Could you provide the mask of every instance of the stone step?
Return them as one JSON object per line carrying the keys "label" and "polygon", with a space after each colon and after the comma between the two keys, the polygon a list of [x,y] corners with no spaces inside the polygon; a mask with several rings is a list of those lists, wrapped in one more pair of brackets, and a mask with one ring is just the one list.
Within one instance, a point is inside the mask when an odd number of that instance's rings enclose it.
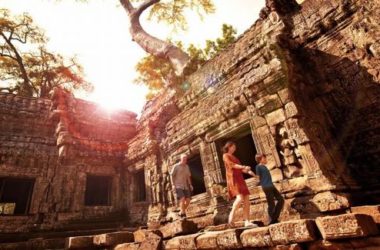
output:
{"label": "stone step", "polygon": [[319,217],[316,219],[316,223],[320,232],[324,240],[342,239],[360,237],[362,237],[379,234],[378,229],[376,224],[371,216],[363,214],[342,214],[344,215],[333,216]]}
{"label": "stone step", "polygon": [[107,247],[108,246],[114,246],[118,244],[134,242],[134,234],[131,232],[124,231],[120,232],[107,233],[94,236],[93,240],[93,244],[97,246]]}
{"label": "stone step", "polygon": [[89,236],[84,236],[70,237],[66,238],[65,247],[67,249],[90,249],[95,247],[95,245],[93,243],[94,239],[94,235],[87,235]]}
{"label": "stone step", "polygon": [[167,224],[163,226],[159,229],[161,232],[164,239],[178,235],[188,234],[197,232],[197,225],[193,222],[185,219],[183,220],[178,220]]}
{"label": "stone step", "polygon": [[[379,237],[371,237],[371,244],[364,244],[365,240],[364,237],[361,241],[355,237],[363,237],[375,235],[379,233],[373,220],[370,216],[361,214],[344,214],[342,215],[321,217],[317,218],[318,223],[311,219],[305,219],[282,222],[265,227],[251,228],[237,228],[229,229],[226,224],[211,227],[207,227],[204,231],[186,235],[176,236],[168,240],[164,241],[164,249],[240,249],[244,248],[287,249],[346,249],[344,248],[328,248],[327,240],[339,240],[352,242],[350,244],[361,244],[371,246],[376,246]],[[345,244],[334,241],[338,246]],[[319,239],[323,236],[323,241]],[[310,246],[307,248],[303,247]]]}

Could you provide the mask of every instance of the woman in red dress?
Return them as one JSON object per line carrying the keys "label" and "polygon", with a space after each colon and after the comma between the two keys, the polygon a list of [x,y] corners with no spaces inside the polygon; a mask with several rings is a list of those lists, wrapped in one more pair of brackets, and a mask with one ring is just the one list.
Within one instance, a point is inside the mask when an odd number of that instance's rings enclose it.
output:
{"label": "woman in red dress", "polygon": [[226,176],[228,193],[230,199],[236,197],[236,198],[233,204],[232,209],[229,215],[228,222],[230,226],[232,226],[235,218],[235,213],[242,203],[243,205],[243,210],[244,226],[257,226],[249,221],[250,207],[249,194],[250,194],[247,186],[243,177],[243,172],[254,176],[254,173],[251,171],[249,166],[245,166],[241,164],[238,158],[233,155],[236,150],[236,143],[229,141],[223,146],[223,160],[225,165],[226,171]]}

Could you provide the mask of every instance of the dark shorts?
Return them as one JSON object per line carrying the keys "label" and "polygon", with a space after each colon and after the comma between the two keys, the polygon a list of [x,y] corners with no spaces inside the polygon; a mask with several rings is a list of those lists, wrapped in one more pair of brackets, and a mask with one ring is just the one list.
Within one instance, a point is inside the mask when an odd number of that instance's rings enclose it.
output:
{"label": "dark shorts", "polygon": [[189,191],[191,190],[183,189],[176,188],[176,193],[178,201],[179,200],[184,197],[186,198],[190,198],[191,196],[191,192]]}

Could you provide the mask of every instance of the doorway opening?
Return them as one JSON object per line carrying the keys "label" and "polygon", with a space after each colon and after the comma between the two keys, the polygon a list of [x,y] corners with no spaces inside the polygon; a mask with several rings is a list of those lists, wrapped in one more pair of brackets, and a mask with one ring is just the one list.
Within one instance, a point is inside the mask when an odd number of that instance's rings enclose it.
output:
{"label": "doorway opening", "polygon": [[192,184],[194,189],[193,191],[193,195],[201,194],[202,193],[206,192],[206,189],[204,179],[204,172],[200,154],[196,154],[188,159],[188,165],[190,169],[191,174]]}

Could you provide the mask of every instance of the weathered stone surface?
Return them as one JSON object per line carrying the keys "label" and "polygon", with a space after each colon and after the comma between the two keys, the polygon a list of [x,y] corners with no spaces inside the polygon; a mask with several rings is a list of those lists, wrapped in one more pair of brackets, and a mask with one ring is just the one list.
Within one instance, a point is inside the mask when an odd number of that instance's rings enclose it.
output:
{"label": "weathered stone surface", "polygon": [[376,206],[365,206],[351,207],[351,212],[353,213],[362,214],[366,214],[371,216],[377,224],[380,224],[380,206],[378,205],[374,205]]}
{"label": "weathered stone surface", "polygon": [[322,212],[338,210],[345,209],[349,207],[350,205],[349,199],[348,199],[347,195],[341,194],[335,194],[331,192],[322,192],[324,193],[319,193],[313,197],[312,201],[315,206]]}
{"label": "weathered stone surface", "polygon": [[197,249],[196,240],[198,237],[202,235],[202,233],[196,233],[198,234],[194,234],[182,236],[178,236],[171,239],[165,242],[165,249]]}
{"label": "weathered stone surface", "polygon": [[261,228],[246,229],[240,236],[241,241],[243,246],[246,247],[265,247],[272,246],[273,244],[268,227],[265,227]]}
{"label": "weathered stone surface", "polygon": [[280,223],[269,226],[270,235],[272,240],[275,245],[283,245],[293,243],[298,243],[312,241],[316,239],[316,229],[315,224],[313,220],[309,220],[297,220],[285,222]]}
{"label": "weathered stone surface", "polygon": [[[242,163],[254,165],[253,155],[256,151],[268,154],[268,167],[281,192],[288,199],[280,219],[313,218],[332,212],[337,213],[349,208],[349,196],[336,193],[343,189],[350,193],[364,185],[372,194],[371,203],[380,202],[379,194],[380,162],[380,89],[379,44],[380,2],[364,0],[306,0],[301,8],[293,1],[267,0],[258,21],[233,44],[208,61],[196,72],[188,76],[184,85],[192,87],[183,93],[167,91],[147,103],[139,120],[130,112],[121,112],[105,115],[94,104],[77,99],[64,91],[55,91],[51,99],[27,98],[0,92],[0,163],[1,181],[19,177],[33,179],[31,194],[25,201],[30,200],[25,216],[0,217],[0,229],[1,233],[28,232],[40,228],[45,230],[62,228],[69,221],[85,219],[122,223],[127,213],[115,216],[114,211],[128,210],[129,223],[139,225],[160,225],[171,219],[168,213],[176,204],[168,173],[183,152],[197,159],[198,169],[205,177],[197,178],[199,187],[205,184],[204,193],[195,195],[187,215],[201,227],[226,220],[231,203],[226,197],[224,166],[221,157],[221,148],[225,139],[237,140]],[[87,194],[96,192],[86,192],[91,175],[106,177],[110,183],[102,204],[87,206],[83,201]],[[266,220],[266,200],[247,180],[250,187],[252,207],[258,209],[251,212],[252,218]],[[166,238],[191,231],[174,224],[163,229]],[[3,204],[0,208],[3,214],[15,213],[14,204]],[[369,200],[359,197],[354,204],[367,204]],[[155,245],[157,241],[150,242],[143,235],[139,242]],[[372,217],[379,222],[379,214]]]}
{"label": "weathered stone surface", "polygon": [[119,244],[114,247],[113,250],[137,250],[139,249],[139,245],[141,244],[137,243],[122,243],[124,244]]}
{"label": "weathered stone surface", "polygon": [[181,234],[186,234],[193,233],[197,231],[197,227],[193,222],[186,220],[177,220],[177,221],[170,223],[167,224],[163,226],[159,229],[162,233],[163,238],[173,237],[173,236]]}
{"label": "weathered stone surface", "polygon": [[101,246],[112,246],[123,243],[129,243],[134,241],[134,237],[132,232],[116,232],[112,233],[107,233],[94,236],[93,241],[94,245]]}
{"label": "weathered stone surface", "polygon": [[335,239],[349,238],[360,237],[377,234],[378,230],[376,225],[371,216],[360,214],[345,214],[343,215],[334,216],[318,217],[316,220],[316,224],[324,239],[330,240]]}
{"label": "weathered stone surface", "polygon": [[137,242],[142,242],[148,238],[151,234],[155,234],[160,237],[162,237],[162,234],[160,230],[154,230],[140,229],[133,232],[134,237],[134,241]]}
{"label": "weathered stone surface", "polygon": [[139,249],[141,250],[148,249],[157,250],[161,250],[162,248],[162,238],[161,234],[153,232],[151,232],[146,235],[147,236],[140,244]]}
{"label": "weathered stone surface", "polygon": [[197,249],[218,249],[217,239],[218,235],[222,232],[207,232],[201,235],[196,238],[196,243]]}
{"label": "weathered stone surface", "polygon": [[70,249],[74,249],[89,248],[94,246],[93,243],[94,236],[78,236],[76,237],[72,237],[66,238],[65,247],[65,248]]}
{"label": "weathered stone surface", "polygon": [[283,109],[279,109],[277,110],[272,112],[266,115],[265,116],[266,119],[269,126],[273,126],[280,123],[285,121],[286,117]]}
{"label": "weathered stone surface", "polygon": [[217,245],[222,249],[235,249],[243,247],[240,239],[240,234],[241,234],[243,230],[241,229],[230,229],[220,232],[221,233],[217,235]]}

